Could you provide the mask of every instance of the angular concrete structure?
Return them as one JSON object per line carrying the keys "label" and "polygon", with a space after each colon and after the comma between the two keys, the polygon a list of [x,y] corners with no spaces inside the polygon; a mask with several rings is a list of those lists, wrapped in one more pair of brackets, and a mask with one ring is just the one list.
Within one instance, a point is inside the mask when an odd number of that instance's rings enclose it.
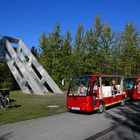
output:
{"label": "angular concrete structure", "polygon": [[[30,93],[32,92],[36,94],[43,95],[44,95],[50,92],[58,93],[62,94],[63,93],[56,83],[54,81],[43,67],[39,63],[31,52],[26,46],[22,40],[5,36],[0,40],[0,59],[6,60],[6,62],[9,68],[17,82],[22,91],[26,93]],[[12,47],[15,46],[17,47]]]}

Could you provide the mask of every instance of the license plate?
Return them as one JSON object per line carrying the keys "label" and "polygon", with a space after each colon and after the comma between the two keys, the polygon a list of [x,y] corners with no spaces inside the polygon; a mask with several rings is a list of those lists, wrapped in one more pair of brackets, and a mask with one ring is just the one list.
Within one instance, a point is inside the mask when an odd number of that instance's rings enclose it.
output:
{"label": "license plate", "polygon": [[80,107],[71,107],[72,110],[80,110]]}

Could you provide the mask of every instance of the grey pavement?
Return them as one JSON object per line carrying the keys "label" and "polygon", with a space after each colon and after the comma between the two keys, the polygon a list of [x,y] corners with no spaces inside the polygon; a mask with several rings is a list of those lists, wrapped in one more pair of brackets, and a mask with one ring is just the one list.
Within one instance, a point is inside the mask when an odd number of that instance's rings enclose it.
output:
{"label": "grey pavement", "polygon": [[[130,114],[132,113],[125,113],[125,114],[127,118],[126,122],[125,120],[120,126],[119,124],[117,128],[112,131],[111,131],[108,133],[107,133],[98,139],[99,140],[140,140],[140,102],[135,103],[137,102],[133,103],[135,104],[131,103],[134,104],[129,107],[137,112]],[[127,112],[127,111],[128,110],[124,111]]]}
{"label": "grey pavement", "polygon": [[42,118],[25,121],[20,122],[12,124],[5,125],[1,125],[0,128],[0,140],[83,140],[85,139],[90,140],[94,139],[101,140],[116,139],[125,140],[125,138],[129,138],[133,140],[138,140],[135,138],[140,138],[140,119],[139,121],[140,115],[140,101],[136,102],[134,102],[128,103],[128,107],[124,107],[116,106],[112,108],[106,110],[106,112],[102,114],[95,113],[91,114],[84,114],[74,113],[68,112],[51,116]]}

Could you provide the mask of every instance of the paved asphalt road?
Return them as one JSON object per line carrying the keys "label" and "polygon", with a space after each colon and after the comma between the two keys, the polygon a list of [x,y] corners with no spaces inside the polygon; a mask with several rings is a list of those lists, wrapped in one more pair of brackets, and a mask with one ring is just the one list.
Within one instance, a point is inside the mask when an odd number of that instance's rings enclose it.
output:
{"label": "paved asphalt road", "polygon": [[127,107],[122,107],[116,106],[112,108],[106,110],[106,112],[102,114],[95,113],[93,114],[85,114],[71,113],[69,112],[51,116],[32,120],[15,123],[16,124],[2,125],[0,127],[0,140],[96,140],[94,139],[101,140],[140,140],[140,101],[136,101],[138,102],[129,102]]}

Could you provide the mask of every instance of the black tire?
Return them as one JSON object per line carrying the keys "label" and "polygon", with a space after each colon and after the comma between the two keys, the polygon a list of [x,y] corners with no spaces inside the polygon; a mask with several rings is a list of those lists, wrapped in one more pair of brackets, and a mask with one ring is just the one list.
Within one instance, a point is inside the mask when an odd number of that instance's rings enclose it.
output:
{"label": "black tire", "polygon": [[105,107],[104,103],[101,102],[99,106],[98,112],[101,113],[103,113],[105,111]]}
{"label": "black tire", "polygon": [[124,96],[120,104],[121,106],[125,106],[125,99]]}
{"label": "black tire", "polygon": [[1,109],[7,109],[9,106],[9,99],[6,97],[2,97],[0,100],[1,104],[0,105]]}

